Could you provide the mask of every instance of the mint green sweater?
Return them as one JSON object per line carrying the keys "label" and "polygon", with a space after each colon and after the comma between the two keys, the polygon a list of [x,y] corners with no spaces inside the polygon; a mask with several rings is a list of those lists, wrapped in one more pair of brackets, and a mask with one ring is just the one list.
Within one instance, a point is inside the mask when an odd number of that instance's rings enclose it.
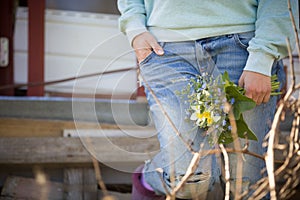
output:
{"label": "mint green sweater", "polygon": [[[290,39],[292,44],[296,44],[287,4],[287,0],[118,0],[118,7],[121,13],[119,21],[120,30],[126,34],[131,44],[134,37],[143,32],[148,31],[152,33],[158,41],[167,42],[194,40],[227,34],[255,31],[255,37],[250,41],[248,49],[249,55],[247,63],[244,70],[252,71],[264,74],[270,76],[272,65],[275,59],[280,59],[287,56],[287,52],[286,37]],[[298,14],[298,0],[291,0],[291,5],[297,24],[299,19]]]}

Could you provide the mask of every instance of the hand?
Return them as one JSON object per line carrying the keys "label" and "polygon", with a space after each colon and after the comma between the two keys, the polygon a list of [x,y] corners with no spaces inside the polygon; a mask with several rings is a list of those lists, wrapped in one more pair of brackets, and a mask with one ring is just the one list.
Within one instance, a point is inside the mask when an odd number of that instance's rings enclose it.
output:
{"label": "hand", "polygon": [[162,48],[157,42],[153,35],[147,31],[136,36],[133,40],[132,45],[134,49],[139,63],[147,57],[153,51],[158,55],[163,55],[164,53],[164,52]]}
{"label": "hand", "polygon": [[248,71],[244,71],[241,76],[239,80],[239,86],[243,87],[246,91],[245,95],[255,101],[257,105],[268,102],[270,98],[271,88],[271,78],[268,76],[256,72]]}

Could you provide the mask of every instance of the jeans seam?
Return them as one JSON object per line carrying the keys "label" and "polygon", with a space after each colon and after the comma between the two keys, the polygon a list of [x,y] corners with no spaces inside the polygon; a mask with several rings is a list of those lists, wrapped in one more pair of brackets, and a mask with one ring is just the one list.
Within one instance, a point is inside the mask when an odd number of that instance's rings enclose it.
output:
{"label": "jeans seam", "polygon": [[244,49],[247,49],[248,47],[248,45],[244,44],[240,39],[238,34],[234,34],[234,36],[233,37],[237,45]]}

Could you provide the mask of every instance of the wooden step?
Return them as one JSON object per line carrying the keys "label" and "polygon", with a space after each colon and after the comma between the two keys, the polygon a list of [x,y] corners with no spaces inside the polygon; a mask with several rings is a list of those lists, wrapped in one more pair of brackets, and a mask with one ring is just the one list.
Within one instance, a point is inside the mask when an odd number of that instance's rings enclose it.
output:
{"label": "wooden step", "polygon": [[96,156],[99,161],[105,163],[112,163],[116,162],[119,163],[142,162],[148,159],[155,154],[159,150],[159,146],[156,137],[146,138],[115,137],[109,138],[106,137],[102,138],[96,137],[98,138],[74,138],[52,137],[28,137],[24,138],[0,138],[0,164],[27,164],[38,163],[42,164],[53,163],[92,163],[91,154]]}

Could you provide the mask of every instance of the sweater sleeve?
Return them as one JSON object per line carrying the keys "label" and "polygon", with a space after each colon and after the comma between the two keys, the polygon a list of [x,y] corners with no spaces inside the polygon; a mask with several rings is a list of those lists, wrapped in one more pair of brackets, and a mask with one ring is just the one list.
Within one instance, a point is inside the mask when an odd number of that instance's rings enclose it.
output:
{"label": "sweater sleeve", "polygon": [[143,0],[118,0],[118,8],[121,14],[121,16],[119,19],[119,27],[121,31],[122,32],[127,35],[128,39],[131,45],[134,38],[134,37],[143,32],[147,31],[146,26],[146,14],[144,2]]}
{"label": "sweater sleeve", "polygon": [[[288,55],[287,47],[286,38],[289,38],[291,44],[295,44],[295,34],[292,25],[288,8],[287,0],[258,0],[257,19],[255,25],[255,36],[249,43],[248,52],[249,50],[249,56],[244,70],[257,72],[263,74],[270,76],[271,74],[271,70],[274,60],[278,59],[282,59]],[[296,21],[296,26],[299,27],[299,17],[298,5],[297,0],[291,0],[291,6],[293,13],[293,15]]]}

